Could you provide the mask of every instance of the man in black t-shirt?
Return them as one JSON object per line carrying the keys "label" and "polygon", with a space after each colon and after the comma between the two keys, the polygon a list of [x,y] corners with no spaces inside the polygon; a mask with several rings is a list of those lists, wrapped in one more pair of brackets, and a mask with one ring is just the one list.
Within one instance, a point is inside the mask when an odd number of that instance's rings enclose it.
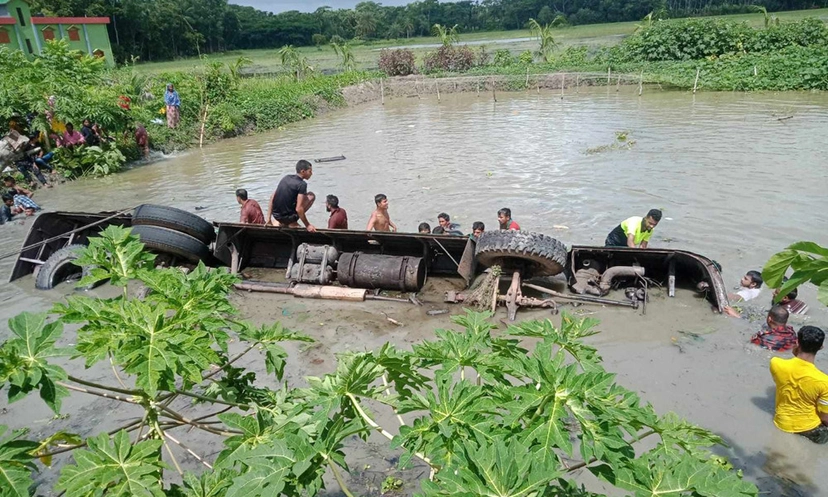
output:
{"label": "man in black t-shirt", "polygon": [[307,191],[307,185],[306,180],[310,179],[313,173],[311,163],[305,160],[299,160],[296,165],[296,174],[283,177],[270,200],[267,220],[275,226],[297,228],[301,227],[298,221],[302,221],[309,232],[315,232],[316,228],[307,220],[306,212],[313,204],[315,196]]}

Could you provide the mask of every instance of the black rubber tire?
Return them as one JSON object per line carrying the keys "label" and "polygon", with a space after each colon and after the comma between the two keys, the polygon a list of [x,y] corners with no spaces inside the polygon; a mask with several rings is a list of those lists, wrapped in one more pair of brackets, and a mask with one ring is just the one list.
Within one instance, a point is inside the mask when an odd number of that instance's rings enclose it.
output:
{"label": "black rubber tire", "polygon": [[135,209],[132,216],[132,226],[154,226],[166,228],[184,233],[208,245],[215,239],[215,230],[212,224],[204,219],[194,214],[175,208],[165,206],[149,204],[142,204]]}
{"label": "black rubber tire", "polygon": [[486,266],[500,265],[505,269],[514,269],[519,268],[524,270],[523,278],[528,278],[536,276],[553,276],[563,272],[567,264],[568,253],[566,247],[559,241],[543,234],[525,231],[504,230],[486,231],[478,238],[475,255],[478,262]]}
{"label": "black rubber tire", "polygon": [[203,260],[207,260],[210,256],[210,250],[204,243],[193,237],[175,230],[156,226],[142,226],[133,226],[132,233],[139,236],[140,240],[149,251],[175,255],[188,261],[196,263]]}
{"label": "black rubber tire", "polygon": [[[91,267],[82,267],[75,265],[72,261],[76,260],[79,256],[78,252],[86,248],[84,245],[74,244],[65,247],[53,253],[38,270],[35,282],[35,288],[42,290],[51,290],[61,283],[65,282],[71,277],[76,275],[87,276]],[[88,290],[103,283],[103,281],[82,289]]]}

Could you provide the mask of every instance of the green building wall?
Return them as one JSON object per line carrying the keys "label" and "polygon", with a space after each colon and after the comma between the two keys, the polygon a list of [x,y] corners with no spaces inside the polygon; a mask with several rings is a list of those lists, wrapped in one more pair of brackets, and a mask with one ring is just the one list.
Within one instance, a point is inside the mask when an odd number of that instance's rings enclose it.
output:
{"label": "green building wall", "polygon": [[[97,23],[93,24],[80,23],[54,24],[33,24],[30,8],[24,0],[0,0],[0,5],[5,5],[10,16],[17,22],[13,25],[0,25],[0,29],[4,28],[8,30],[10,42],[7,46],[12,49],[22,49],[25,55],[30,58],[40,53],[46,43],[44,32],[47,28],[54,32],[54,39],[66,39],[71,49],[80,51],[91,55],[94,51],[99,50],[103,51],[107,65],[114,66],[115,64],[106,24]],[[73,28],[77,28],[80,40],[74,41],[69,39],[69,31]]]}

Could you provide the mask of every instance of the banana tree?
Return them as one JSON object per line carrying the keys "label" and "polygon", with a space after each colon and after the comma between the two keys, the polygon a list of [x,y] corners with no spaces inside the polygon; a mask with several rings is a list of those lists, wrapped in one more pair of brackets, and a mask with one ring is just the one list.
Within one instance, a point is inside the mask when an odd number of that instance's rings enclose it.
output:
{"label": "banana tree", "polygon": [[548,24],[543,26],[534,19],[530,19],[528,25],[533,38],[537,38],[539,44],[539,48],[535,53],[539,58],[548,63],[550,60],[551,54],[557,45],[552,34],[552,27]]}

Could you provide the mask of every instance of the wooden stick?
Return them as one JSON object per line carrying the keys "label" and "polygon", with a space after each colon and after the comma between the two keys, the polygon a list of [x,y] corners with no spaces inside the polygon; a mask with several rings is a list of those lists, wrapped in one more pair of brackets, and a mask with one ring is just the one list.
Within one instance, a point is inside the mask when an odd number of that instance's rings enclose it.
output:
{"label": "wooden stick", "polygon": [[529,68],[527,65],[526,72],[526,77],[525,86],[527,91],[528,91],[529,85]]}
{"label": "wooden stick", "polygon": [[438,102],[442,101],[441,100],[439,85],[439,81],[435,81],[436,93],[437,91]]}
{"label": "wooden stick", "polygon": [[477,96],[479,99],[480,95],[480,81],[478,78],[477,83]]}
{"label": "wooden stick", "polygon": [[580,74],[576,75],[576,94],[579,94],[579,86]]}
{"label": "wooden stick", "polygon": [[617,84],[616,91],[618,92],[620,89],[620,81],[621,77],[619,74],[617,77]]}
{"label": "wooden stick", "polygon": [[209,103],[204,106],[205,107],[202,120],[200,133],[199,146],[201,148],[203,147],[203,143],[205,127],[208,114],[209,107]]}
{"label": "wooden stick", "polygon": [[564,96],[565,82],[565,74],[562,74],[561,77],[561,95],[560,97],[563,101]]}
{"label": "wooden stick", "polygon": [[695,94],[697,90],[697,88],[700,72],[700,68],[697,68],[697,72],[693,88],[693,93]]}
{"label": "wooden stick", "polygon": [[611,67],[608,67],[607,80],[607,85],[609,88],[609,86],[611,82]]}
{"label": "wooden stick", "polygon": [[643,70],[642,70],[640,75],[639,86],[639,96],[642,96],[643,90]]}
{"label": "wooden stick", "polygon": [[380,79],[381,93],[381,103],[383,106],[385,102],[384,95],[384,87],[383,78]]}
{"label": "wooden stick", "polygon": [[496,104],[497,100],[495,88],[495,84],[493,78],[490,79],[490,80],[492,84],[492,89],[493,99]]}

